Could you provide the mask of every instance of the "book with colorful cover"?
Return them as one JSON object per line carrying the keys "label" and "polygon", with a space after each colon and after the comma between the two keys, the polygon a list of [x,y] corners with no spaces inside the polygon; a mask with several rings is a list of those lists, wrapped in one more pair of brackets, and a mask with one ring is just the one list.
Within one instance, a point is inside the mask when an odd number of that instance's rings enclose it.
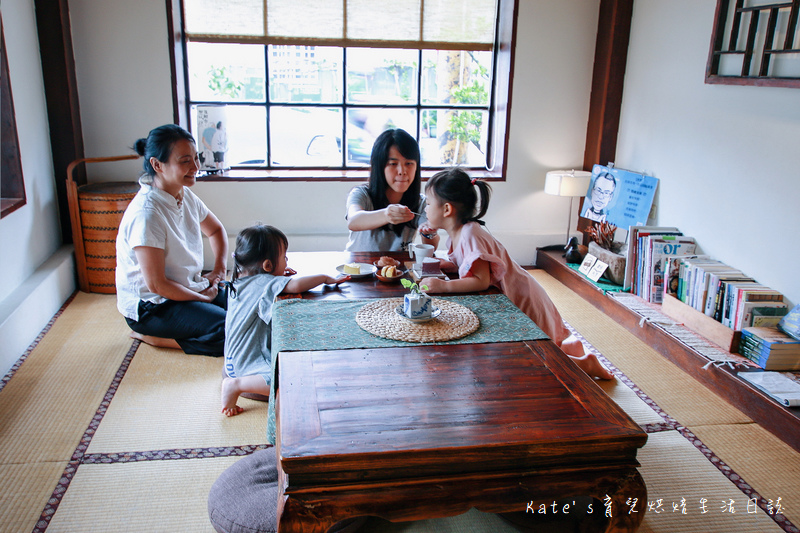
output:
{"label": "book with colorful cover", "polygon": [[720,262],[719,264],[707,267],[703,269],[703,285],[704,295],[702,305],[702,312],[708,316],[712,316],[717,294],[718,284],[720,277],[725,277],[733,275],[744,277],[744,274],[724,263]]}
{"label": "book with colorful cover", "polygon": [[789,311],[787,304],[784,302],[745,302],[743,309],[743,323],[742,327],[776,327],[782,319]]}
{"label": "book with colorful cover", "polygon": [[724,293],[724,283],[731,281],[747,281],[753,279],[739,271],[735,269],[730,270],[716,271],[709,273],[708,284],[708,291],[706,299],[706,307],[704,312],[708,316],[715,318],[715,320],[720,321],[721,313],[719,312],[721,304],[721,293]]}
{"label": "book with colorful cover", "polygon": [[800,341],[800,304],[797,304],[779,323],[777,328],[788,335],[797,340]]}
{"label": "book with colorful cover", "polygon": [[794,338],[789,335],[778,328],[760,327],[747,327],[742,329],[742,338],[752,337],[754,341],[763,346],[767,346],[771,349],[790,349],[800,347],[800,340]]}
{"label": "book with colorful cover", "polygon": [[675,235],[682,235],[678,228],[674,227],[648,226],[629,226],[628,237],[628,246],[626,262],[625,278],[623,285],[626,290],[630,289],[632,293],[636,294],[636,269],[639,259],[639,249],[638,247],[640,234]]}
{"label": "book with colorful cover", "polygon": [[679,256],[686,256],[694,254],[696,247],[695,239],[691,237],[677,236],[660,236],[651,238],[650,242],[651,246],[651,253],[648,283],[649,290],[647,295],[650,302],[659,304],[663,301],[664,287],[664,279],[667,275],[669,267],[669,258]]}
{"label": "book with colorful cover", "polygon": [[680,290],[681,280],[681,268],[685,259],[692,259],[706,256],[690,254],[685,256],[672,256],[667,259],[666,267],[667,271],[664,276],[664,284],[663,293],[671,295],[678,299],[679,299],[678,294]]}
{"label": "book with colorful cover", "polygon": [[794,352],[782,351],[763,351],[763,349],[754,348],[747,344],[742,344],[739,349],[739,353],[760,367],[766,370],[793,371],[800,370],[800,349]]}
{"label": "book with colorful cover", "polygon": [[750,317],[744,317],[748,310],[746,308],[748,304],[760,304],[768,302],[782,302],[784,296],[779,292],[763,285],[759,287],[753,287],[734,289],[734,301],[731,303],[736,306],[731,323],[732,330],[740,330],[744,327],[753,325],[746,322]]}

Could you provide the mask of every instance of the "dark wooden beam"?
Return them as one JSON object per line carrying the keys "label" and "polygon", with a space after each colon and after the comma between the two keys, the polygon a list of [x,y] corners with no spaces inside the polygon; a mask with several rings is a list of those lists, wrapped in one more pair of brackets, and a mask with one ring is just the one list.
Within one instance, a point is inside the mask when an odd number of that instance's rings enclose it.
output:
{"label": "dark wooden beam", "polygon": [[[57,191],[62,237],[65,243],[72,242],[72,236],[66,187],[66,170],[70,162],[84,157],[84,151],[77,84],[72,44],[68,0],[35,0],[35,7],[47,109],[53,165]],[[80,168],[73,177],[79,185],[86,183],[86,174]]]}
{"label": "dark wooden beam", "polygon": [[[633,0],[601,0],[599,14],[589,114],[584,156],[584,170],[590,170],[594,164],[606,164],[615,160],[622,98],[633,7]],[[579,218],[578,230],[586,230],[590,225],[589,219]]]}

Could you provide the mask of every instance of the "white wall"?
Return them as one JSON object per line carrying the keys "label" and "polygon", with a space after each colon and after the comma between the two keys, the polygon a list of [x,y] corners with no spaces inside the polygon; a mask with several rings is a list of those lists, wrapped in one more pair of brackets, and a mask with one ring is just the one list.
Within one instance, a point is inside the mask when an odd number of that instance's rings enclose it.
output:
{"label": "white wall", "polygon": [[800,96],[800,89],[703,84],[716,0],[635,0],[616,162],[618,167],[641,171],[659,178],[657,224],[678,226],[685,234],[696,237],[704,252],[741,270],[761,282],[782,291],[794,303],[800,302],[797,265],[800,261],[797,232],[800,227]]}
{"label": "white wall", "polygon": [[[543,194],[544,176],[547,170],[580,166],[583,156],[599,0],[520,1],[520,7],[507,182],[494,184],[495,195],[486,222],[521,264],[533,264],[535,247],[564,241],[569,200]],[[130,153],[127,147],[153,127],[172,121],[172,111],[165,8],[162,0],[135,2],[109,2],[105,0],[70,0],[75,55],[86,156],[91,157]],[[234,183],[200,182],[194,188],[225,225],[230,236],[256,221],[273,224],[287,232],[293,250],[344,249],[347,235],[343,205],[351,184],[338,182]],[[94,181],[135,179],[140,167],[132,162],[89,166],[89,177]]]}
{"label": "white wall", "polygon": [[[74,276],[63,276],[63,272],[54,278],[39,269],[59,249],[61,241],[44,91],[33,0],[2,0],[3,24],[23,175],[27,201],[26,205],[0,220],[0,271],[3,281],[0,285],[0,374],[4,374],[21,355],[74,289]],[[38,305],[30,305],[32,295],[43,285],[48,287],[48,296],[38,298]],[[56,263],[71,262],[71,257],[61,252]]]}

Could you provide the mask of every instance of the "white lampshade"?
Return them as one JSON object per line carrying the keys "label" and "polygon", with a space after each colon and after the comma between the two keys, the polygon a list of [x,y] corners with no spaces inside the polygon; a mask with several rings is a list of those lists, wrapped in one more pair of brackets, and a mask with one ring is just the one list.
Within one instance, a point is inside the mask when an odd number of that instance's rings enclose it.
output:
{"label": "white lampshade", "polygon": [[586,195],[591,179],[591,172],[575,170],[557,170],[547,172],[544,192],[551,195],[574,197],[581,197]]}

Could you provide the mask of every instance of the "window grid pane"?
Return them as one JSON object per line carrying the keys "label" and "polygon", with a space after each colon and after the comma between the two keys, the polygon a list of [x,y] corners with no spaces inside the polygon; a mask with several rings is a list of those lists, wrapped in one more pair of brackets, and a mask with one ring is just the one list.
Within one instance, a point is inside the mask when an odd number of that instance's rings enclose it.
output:
{"label": "window grid pane", "polygon": [[[192,50],[203,46],[230,47],[259,51],[246,57],[260,56],[261,64],[257,67],[237,53],[225,54],[239,64],[248,63],[246,68],[230,66],[226,72],[235,87],[246,78],[251,89],[248,95],[221,90],[213,91],[191,80],[190,104],[195,128],[197,106],[226,104],[238,119],[230,123],[231,151],[227,163],[233,168],[293,168],[362,169],[368,167],[373,140],[388,127],[401,127],[417,138],[422,152],[422,166],[431,169],[457,164],[475,168],[487,167],[487,133],[489,129],[493,58],[491,52],[441,50],[375,49],[287,45],[217,44],[190,42],[188,63],[192,63]],[[208,76],[220,78],[208,83],[216,88],[230,86],[218,67],[211,68],[206,64]],[[261,85],[262,91],[254,98],[252,87]],[[242,71],[250,72],[250,79],[243,75]]]}

